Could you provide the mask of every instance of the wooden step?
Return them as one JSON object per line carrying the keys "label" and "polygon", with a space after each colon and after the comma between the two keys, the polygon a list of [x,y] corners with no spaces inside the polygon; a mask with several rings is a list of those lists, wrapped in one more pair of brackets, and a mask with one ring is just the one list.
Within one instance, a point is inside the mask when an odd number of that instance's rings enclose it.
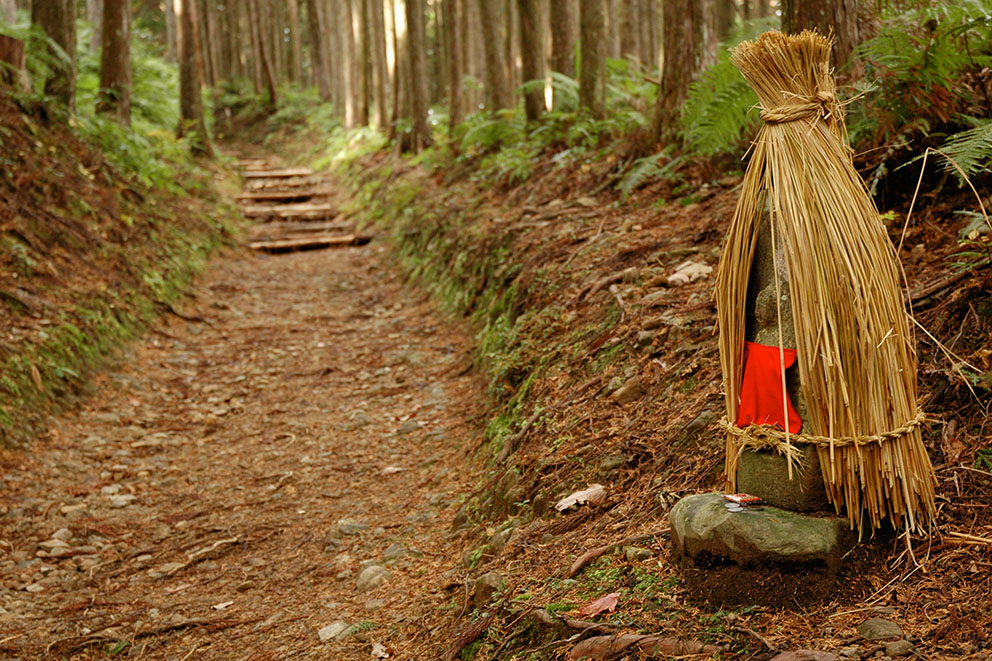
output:
{"label": "wooden step", "polygon": [[237,201],[245,202],[268,201],[292,201],[303,202],[313,197],[316,193],[311,190],[290,190],[286,191],[269,191],[244,193],[236,197]]}
{"label": "wooden step", "polygon": [[245,182],[245,192],[253,192],[267,190],[277,190],[307,188],[315,188],[324,182],[318,177],[298,177],[300,178],[266,179],[255,179]]}
{"label": "wooden step", "polygon": [[249,245],[250,249],[271,253],[276,253],[344,246],[363,245],[371,241],[372,236],[346,235],[321,235],[296,238],[251,241]]}
{"label": "wooden step", "polygon": [[242,176],[247,179],[276,178],[284,178],[308,176],[313,175],[313,171],[308,168],[290,168],[292,169],[270,170],[249,170],[242,173]]}
{"label": "wooden step", "polygon": [[298,222],[278,221],[254,226],[251,231],[253,240],[288,238],[295,234],[303,235],[316,232],[327,233],[333,231],[350,231],[354,229],[354,222],[322,222],[310,221]]}
{"label": "wooden step", "polygon": [[329,204],[315,204],[304,203],[300,204],[266,205],[250,205],[243,207],[242,211],[245,216],[249,218],[276,217],[286,219],[331,218],[337,216],[337,208]]}

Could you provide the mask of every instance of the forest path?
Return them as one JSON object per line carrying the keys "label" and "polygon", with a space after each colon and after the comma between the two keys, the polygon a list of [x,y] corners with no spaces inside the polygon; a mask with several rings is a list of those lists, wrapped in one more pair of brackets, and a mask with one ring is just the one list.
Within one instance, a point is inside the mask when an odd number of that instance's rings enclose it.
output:
{"label": "forest path", "polygon": [[458,495],[472,488],[466,465],[466,440],[476,432],[467,415],[478,412],[482,396],[469,367],[470,339],[441,318],[425,294],[411,290],[385,260],[385,246],[371,244],[275,255],[241,251],[218,258],[195,286],[190,301],[130,349],[116,372],[99,377],[81,410],[53,420],[50,433],[23,450],[0,453],[0,479],[6,499],[0,511],[0,656],[7,658],[102,658],[107,651],[141,659],[423,658],[424,639],[439,635],[419,625],[420,615],[452,595],[431,593],[441,583],[460,585],[460,577],[441,573],[453,564],[445,532]]}

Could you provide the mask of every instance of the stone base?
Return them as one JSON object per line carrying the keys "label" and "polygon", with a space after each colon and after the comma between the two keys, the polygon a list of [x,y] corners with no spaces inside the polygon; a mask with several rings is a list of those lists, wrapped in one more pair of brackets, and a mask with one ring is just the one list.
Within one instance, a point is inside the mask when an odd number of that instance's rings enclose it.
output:
{"label": "stone base", "polygon": [[819,566],[835,571],[843,554],[853,546],[856,537],[849,531],[847,520],[835,516],[815,517],[768,506],[736,512],[728,511],[722,493],[713,493],[685,497],[673,507],[670,514],[673,551],[676,557],[687,558],[699,563],[734,563],[743,567],[777,565],[808,565]]}
{"label": "stone base", "polygon": [[788,479],[787,459],[782,455],[766,451],[745,451],[739,456],[737,474],[737,491],[761,497],[770,505],[798,512],[827,511],[831,509],[823,482],[818,454],[814,446],[807,444],[796,444],[802,453],[803,462],[801,470],[794,464],[792,481]]}

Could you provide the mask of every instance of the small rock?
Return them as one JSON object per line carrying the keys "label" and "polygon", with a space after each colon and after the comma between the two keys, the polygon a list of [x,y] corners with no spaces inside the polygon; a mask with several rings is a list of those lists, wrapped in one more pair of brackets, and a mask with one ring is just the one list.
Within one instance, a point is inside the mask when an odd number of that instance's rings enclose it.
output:
{"label": "small rock", "polygon": [[344,518],[339,520],[335,525],[333,530],[342,535],[356,535],[368,529],[369,525],[363,522],[348,518]]}
{"label": "small rock", "polygon": [[473,604],[477,609],[482,610],[489,602],[497,591],[502,588],[504,584],[504,580],[502,576],[495,572],[487,572],[475,580],[475,590],[473,600]]}
{"label": "small rock", "polygon": [[857,647],[849,646],[851,647],[845,647],[838,650],[838,654],[841,658],[848,659],[860,659],[860,655],[859,651]]}
{"label": "small rock", "polygon": [[628,562],[633,562],[647,560],[653,558],[654,554],[651,550],[639,547],[629,546],[623,549],[626,558]]}
{"label": "small rock", "polygon": [[67,528],[61,528],[52,534],[52,539],[59,540],[67,543],[73,539],[73,535],[71,531]]}
{"label": "small rock", "polygon": [[638,332],[636,343],[639,346],[646,346],[652,344],[654,340],[657,336],[657,332],[653,330],[642,330]]}
{"label": "small rock", "polygon": [[350,625],[346,622],[339,620],[327,625],[319,630],[318,635],[321,642],[326,642],[337,637],[340,634],[348,630]]}
{"label": "small rock", "polygon": [[52,551],[58,548],[66,548],[69,546],[66,542],[59,539],[52,539],[43,541],[38,544],[39,547],[47,551]]}
{"label": "small rock", "polygon": [[86,503],[79,503],[72,505],[65,505],[60,507],[60,511],[63,515],[67,515],[84,511],[88,508]]}
{"label": "small rock", "polygon": [[615,470],[627,463],[627,458],[622,455],[608,455],[599,462],[600,469],[607,472]]}
{"label": "small rock", "polygon": [[401,435],[405,435],[416,431],[421,428],[421,424],[417,421],[412,419],[409,419],[402,422],[397,432],[397,433]]}
{"label": "small rock", "polygon": [[872,641],[876,641],[903,637],[903,631],[896,623],[880,618],[871,618],[857,627],[857,631],[866,639]]}
{"label": "small rock", "polygon": [[360,572],[356,581],[356,589],[360,592],[366,592],[379,586],[390,577],[390,572],[385,568],[379,565],[372,565],[367,567]]}
{"label": "small rock", "polygon": [[908,656],[912,654],[914,650],[914,645],[907,640],[898,640],[885,643],[885,653],[886,655],[894,658]]}
{"label": "small rock", "polygon": [[512,537],[516,529],[512,526],[508,526],[494,534],[489,541],[489,544],[494,551],[499,551],[503,549]]}
{"label": "small rock", "polygon": [[609,395],[620,389],[624,383],[624,379],[620,376],[614,376],[608,383],[605,389],[605,394]]}
{"label": "small rock", "polygon": [[650,308],[668,304],[670,294],[666,290],[661,290],[650,293],[641,299],[641,305],[645,308]]}
{"label": "small rock", "polygon": [[726,188],[733,188],[740,184],[742,180],[740,176],[731,176],[727,175],[729,176],[722,177],[718,182],[721,187]]}
{"label": "small rock", "polygon": [[373,420],[364,410],[359,410],[354,413],[350,425],[351,429],[357,429],[372,424]]}
{"label": "small rock", "polygon": [[837,661],[839,657],[835,654],[831,652],[812,650],[794,650],[780,653],[773,657],[771,661]]}
{"label": "small rock", "polygon": [[385,606],[385,599],[373,598],[365,601],[365,607],[367,610],[374,611],[379,610]]}
{"label": "small rock", "polygon": [[635,377],[625,382],[623,386],[610,396],[619,404],[623,405],[634,401],[640,398],[643,394],[643,390],[639,378]]}
{"label": "small rock", "polygon": [[122,486],[119,484],[113,484],[101,488],[101,494],[107,496],[118,494],[122,490]]}
{"label": "small rock", "polygon": [[383,558],[386,562],[397,560],[403,557],[407,554],[407,548],[403,545],[398,543],[394,543],[387,548],[383,553]]}
{"label": "small rock", "polygon": [[162,565],[155,570],[163,575],[166,575],[179,569],[183,567],[185,563],[174,562],[170,562]]}
{"label": "small rock", "polygon": [[117,495],[113,495],[109,497],[110,506],[113,508],[123,508],[128,506],[138,498],[132,494],[119,494]]}
{"label": "small rock", "polygon": [[693,420],[686,425],[685,431],[690,434],[695,434],[706,430],[717,418],[717,414],[709,410],[704,410],[697,415]]}
{"label": "small rock", "polygon": [[40,592],[45,590],[44,585],[39,582],[37,582],[27,585],[24,589],[28,592],[35,593]]}

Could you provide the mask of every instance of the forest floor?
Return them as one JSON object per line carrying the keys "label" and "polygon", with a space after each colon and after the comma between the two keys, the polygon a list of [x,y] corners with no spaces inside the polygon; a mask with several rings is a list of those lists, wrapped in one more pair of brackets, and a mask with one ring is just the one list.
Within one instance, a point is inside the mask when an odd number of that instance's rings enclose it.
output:
{"label": "forest floor", "polygon": [[[845,653],[845,659],[885,655],[886,646],[861,636],[856,627],[873,616],[895,620],[923,658],[987,658],[987,548],[937,542],[930,560],[912,569],[898,539],[864,545],[862,554],[888,557],[852,560],[835,599],[785,608],[747,606],[725,610],[690,597],[667,553],[666,512],[674,498],[714,482],[721,450],[712,442],[697,450],[683,430],[698,423],[700,409],[720,400],[706,281],[666,292],[660,304],[679,310],[689,339],[639,353],[634,363],[650,395],[645,403],[622,407],[597,389],[634,368],[607,364],[585,387],[560,377],[554,399],[582,412],[567,428],[588,424],[563,451],[533,444],[516,452],[539,489],[557,493],[598,474],[613,492],[607,505],[562,515],[548,509],[524,521],[498,513],[465,522],[466,508],[502,475],[486,468],[483,429],[494,413],[482,377],[472,366],[478,343],[467,324],[441,311],[435,298],[408,283],[383,236],[364,245],[272,255],[235,249],[219,256],[173,312],[127,351],[118,368],[97,378],[79,410],[52,419],[49,431],[27,448],[0,451],[0,546],[0,654],[7,658],[283,659],[442,659],[449,650],[470,659],[485,631],[488,658],[560,658],[583,636],[633,630],[660,634],[671,655],[700,650],[695,639],[720,646],[724,658],[766,659],[799,646]],[[696,206],[679,207],[642,229],[606,205],[582,227],[611,257],[580,276],[596,283],[663,246],[660,273],[684,259],[684,242],[715,248],[720,232],[713,222],[694,234],[700,216],[723,218],[734,193],[727,187]],[[957,495],[945,516],[959,529],[982,533],[986,471],[954,473]],[[591,341],[591,356],[608,340],[636,335],[654,316],[623,313],[613,329]],[[578,610],[590,597],[616,591],[623,594],[619,612],[591,623]],[[533,246],[550,246],[566,264],[587,259],[566,244],[535,235]],[[579,577],[568,571],[575,559],[597,546],[603,556]],[[597,302],[562,327],[606,316]],[[627,301],[651,289],[623,281]],[[614,659],[608,640],[593,652]],[[590,474],[574,472],[585,454]],[[543,223],[535,231],[558,232],[556,224]],[[805,578],[792,576],[800,597]],[[623,299],[610,288],[603,300]]]}
{"label": "forest floor", "polygon": [[[2,483],[9,505],[0,532],[8,559],[0,569],[0,581],[19,592],[0,603],[0,652],[4,658],[99,657],[109,650],[150,658],[367,658],[374,641],[402,653],[409,643],[397,630],[416,630],[424,580],[436,580],[448,558],[442,514],[471,483],[463,467],[481,397],[465,355],[470,343],[463,330],[441,320],[424,294],[409,290],[380,260],[383,245],[273,255],[234,252],[219,258],[192,292],[191,302],[130,350],[118,370],[99,378],[97,392],[79,411],[56,420],[49,434],[26,449],[2,452]],[[350,629],[347,642],[323,641],[335,621]],[[355,584],[365,563],[383,567],[361,577],[373,586]]]}

